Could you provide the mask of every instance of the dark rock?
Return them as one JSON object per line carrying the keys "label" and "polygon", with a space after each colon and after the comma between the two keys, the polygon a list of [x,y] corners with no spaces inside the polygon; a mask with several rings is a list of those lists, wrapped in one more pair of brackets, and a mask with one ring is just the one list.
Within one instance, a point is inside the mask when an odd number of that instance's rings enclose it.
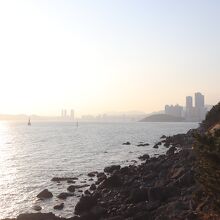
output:
{"label": "dark rock", "polygon": [[166,137],[166,135],[163,135],[159,138],[161,139],[165,139]]}
{"label": "dark rock", "polygon": [[70,192],[75,192],[76,187],[73,185],[71,185],[66,189]]}
{"label": "dark rock", "polygon": [[81,197],[79,202],[76,204],[75,209],[75,214],[79,215],[87,211],[88,211],[97,204],[97,198],[96,198],[93,196],[84,196],[82,197]]}
{"label": "dark rock", "polygon": [[177,148],[173,146],[171,147],[167,150],[166,155],[168,155],[169,156],[174,154],[177,149]]}
{"label": "dark rock", "polygon": [[60,218],[55,216],[53,213],[29,213],[31,214],[27,213],[25,214],[20,214],[17,218],[17,220],[60,220]]}
{"label": "dark rock", "polygon": [[90,186],[90,190],[94,191],[95,189],[96,191],[96,186],[97,185],[93,184]]}
{"label": "dark rock", "polygon": [[38,198],[43,200],[44,199],[48,199],[53,197],[53,195],[48,189],[44,189],[44,190],[40,192],[37,196]]}
{"label": "dark rock", "polygon": [[56,197],[63,200],[65,200],[67,197],[74,196],[74,194],[65,192],[61,193]]}
{"label": "dark rock", "polygon": [[108,173],[112,173],[116,170],[118,170],[122,167],[119,165],[111,165],[113,166],[106,167],[104,168],[104,172]]}
{"label": "dark rock", "polygon": [[55,204],[54,209],[58,210],[62,210],[64,207],[64,203],[60,203],[62,204],[56,205]]}
{"label": "dark rock", "polygon": [[160,145],[156,144],[152,147],[156,149],[160,147],[158,146]]}
{"label": "dark rock", "polygon": [[137,145],[138,147],[149,146],[151,144],[147,143],[141,143]]}
{"label": "dark rock", "polygon": [[95,177],[97,174],[97,172],[91,172],[87,174],[89,175],[87,176],[91,177]]}
{"label": "dark rock", "polygon": [[75,177],[55,177],[50,180],[56,182],[65,181],[76,180],[79,178]]}
{"label": "dark rock", "polygon": [[112,175],[112,176],[108,178],[105,180],[104,181],[102,185],[102,187],[110,188],[113,187],[120,187],[122,184],[121,178],[117,175]]}
{"label": "dark rock", "polygon": [[149,154],[145,154],[139,157],[137,157],[141,160],[148,160],[150,158]]}
{"label": "dark rock", "polygon": [[137,203],[148,200],[148,190],[146,189],[133,189],[131,192],[129,197],[129,201],[131,201],[133,203]]}
{"label": "dark rock", "polygon": [[31,208],[36,211],[41,211],[42,207],[38,205],[35,205]]}
{"label": "dark rock", "polygon": [[123,145],[131,145],[131,143],[129,142],[124,142]]}

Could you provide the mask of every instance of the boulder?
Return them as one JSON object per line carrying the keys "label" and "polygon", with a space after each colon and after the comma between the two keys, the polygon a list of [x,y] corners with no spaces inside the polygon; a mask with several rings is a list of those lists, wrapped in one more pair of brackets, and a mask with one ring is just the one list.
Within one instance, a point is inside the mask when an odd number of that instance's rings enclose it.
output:
{"label": "boulder", "polygon": [[73,185],[71,185],[66,189],[70,192],[75,192],[76,187]]}
{"label": "boulder", "polygon": [[122,167],[119,165],[111,165],[113,166],[109,166],[104,168],[104,172],[108,173],[112,173],[116,170],[118,170]]}
{"label": "boulder", "polygon": [[84,196],[82,197],[81,197],[79,202],[76,204],[75,209],[75,214],[80,215],[85,212],[87,212],[97,204],[97,198],[96,198],[93,196]]}
{"label": "boulder", "polygon": [[138,158],[138,159],[143,160],[148,160],[150,158],[149,154],[145,154],[139,157]]}
{"label": "boulder", "polygon": [[42,207],[38,205],[35,205],[31,208],[36,211],[41,211]]}
{"label": "boulder", "polygon": [[174,154],[177,149],[177,148],[173,146],[171,147],[167,150],[166,155],[170,156]]}
{"label": "boulder", "polygon": [[62,204],[55,205],[54,208],[56,210],[62,210],[64,207],[64,203],[60,203]]}
{"label": "boulder", "polygon": [[124,142],[123,145],[131,145],[131,143],[127,141],[128,142]]}
{"label": "boulder", "polygon": [[102,187],[110,188],[113,187],[118,187],[122,186],[122,182],[120,177],[117,175],[112,175],[112,176],[108,178],[105,180],[104,181],[102,185]]}
{"label": "boulder", "polygon": [[67,197],[74,196],[74,194],[65,192],[61,193],[56,197],[63,200],[65,200]]}
{"label": "boulder", "polygon": [[44,200],[44,199],[48,199],[53,197],[53,195],[48,189],[44,189],[44,190],[40,192],[37,196],[38,198]]}

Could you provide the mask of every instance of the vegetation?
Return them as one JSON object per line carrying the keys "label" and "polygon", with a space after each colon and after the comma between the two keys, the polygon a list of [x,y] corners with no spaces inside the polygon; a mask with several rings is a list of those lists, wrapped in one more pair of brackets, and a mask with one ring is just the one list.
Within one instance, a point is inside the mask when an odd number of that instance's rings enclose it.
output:
{"label": "vegetation", "polygon": [[213,130],[207,129],[212,127],[219,123],[220,119],[220,103],[213,107],[211,111],[207,114],[206,119],[202,125],[206,128],[206,132],[202,134],[196,134],[196,141],[194,147],[196,153],[197,159],[197,167],[196,165],[197,173],[197,178],[199,182],[203,185],[205,190],[213,199],[216,208],[220,211],[220,129]]}
{"label": "vegetation", "polygon": [[218,122],[220,122],[220,102],[216,105],[207,113],[206,118],[202,123],[202,126],[206,129],[208,129],[215,125]]}

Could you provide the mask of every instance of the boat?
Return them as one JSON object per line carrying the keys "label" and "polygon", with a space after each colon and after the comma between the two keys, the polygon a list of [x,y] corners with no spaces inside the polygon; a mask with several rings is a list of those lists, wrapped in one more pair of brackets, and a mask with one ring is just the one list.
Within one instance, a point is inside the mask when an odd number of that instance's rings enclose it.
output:
{"label": "boat", "polygon": [[28,124],[28,126],[31,126],[31,122],[29,117]]}

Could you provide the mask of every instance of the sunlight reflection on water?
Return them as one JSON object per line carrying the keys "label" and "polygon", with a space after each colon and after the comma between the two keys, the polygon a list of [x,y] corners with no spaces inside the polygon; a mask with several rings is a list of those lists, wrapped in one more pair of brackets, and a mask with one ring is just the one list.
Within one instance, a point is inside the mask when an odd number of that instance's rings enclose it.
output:
{"label": "sunlight reflection on water", "polygon": [[[60,192],[66,191],[68,184],[63,182],[61,185],[50,181],[53,176],[80,176],[80,180],[84,180],[88,172],[96,170],[101,171],[106,165],[115,164],[126,164],[140,155],[144,153],[152,154],[165,152],[165,148],[153,149],[152,147],[162,134],[168,135],[185,132],[189,129],[197,127],[197,123],[102,123],[98,124],[92,123],[82,123],[77,130],[75,124],[69,123],[33,123],[31,127],[21,123],[14,123],[0,122],[0,173],[0,214],[1,218],[17,216],[20,213],[34,211],[30,209],[35,204],[40,204],[43,208],[42,212],[53,212],[53,205],[60,202],[56,197]],[[78,198],[76,197],[71,197],[66,200],[64,210],[54,212],[65,217],[70,217],[73,215],[74,205]],[[54,195],[53,199],[43,202],[36,200],[36,195],[44,188],[50,189]],[[149,147],[140,147],[134,146],[141,141],[150,143]],[[121,146],[124,141],[129,141],[133,144],[129,146]]]}

